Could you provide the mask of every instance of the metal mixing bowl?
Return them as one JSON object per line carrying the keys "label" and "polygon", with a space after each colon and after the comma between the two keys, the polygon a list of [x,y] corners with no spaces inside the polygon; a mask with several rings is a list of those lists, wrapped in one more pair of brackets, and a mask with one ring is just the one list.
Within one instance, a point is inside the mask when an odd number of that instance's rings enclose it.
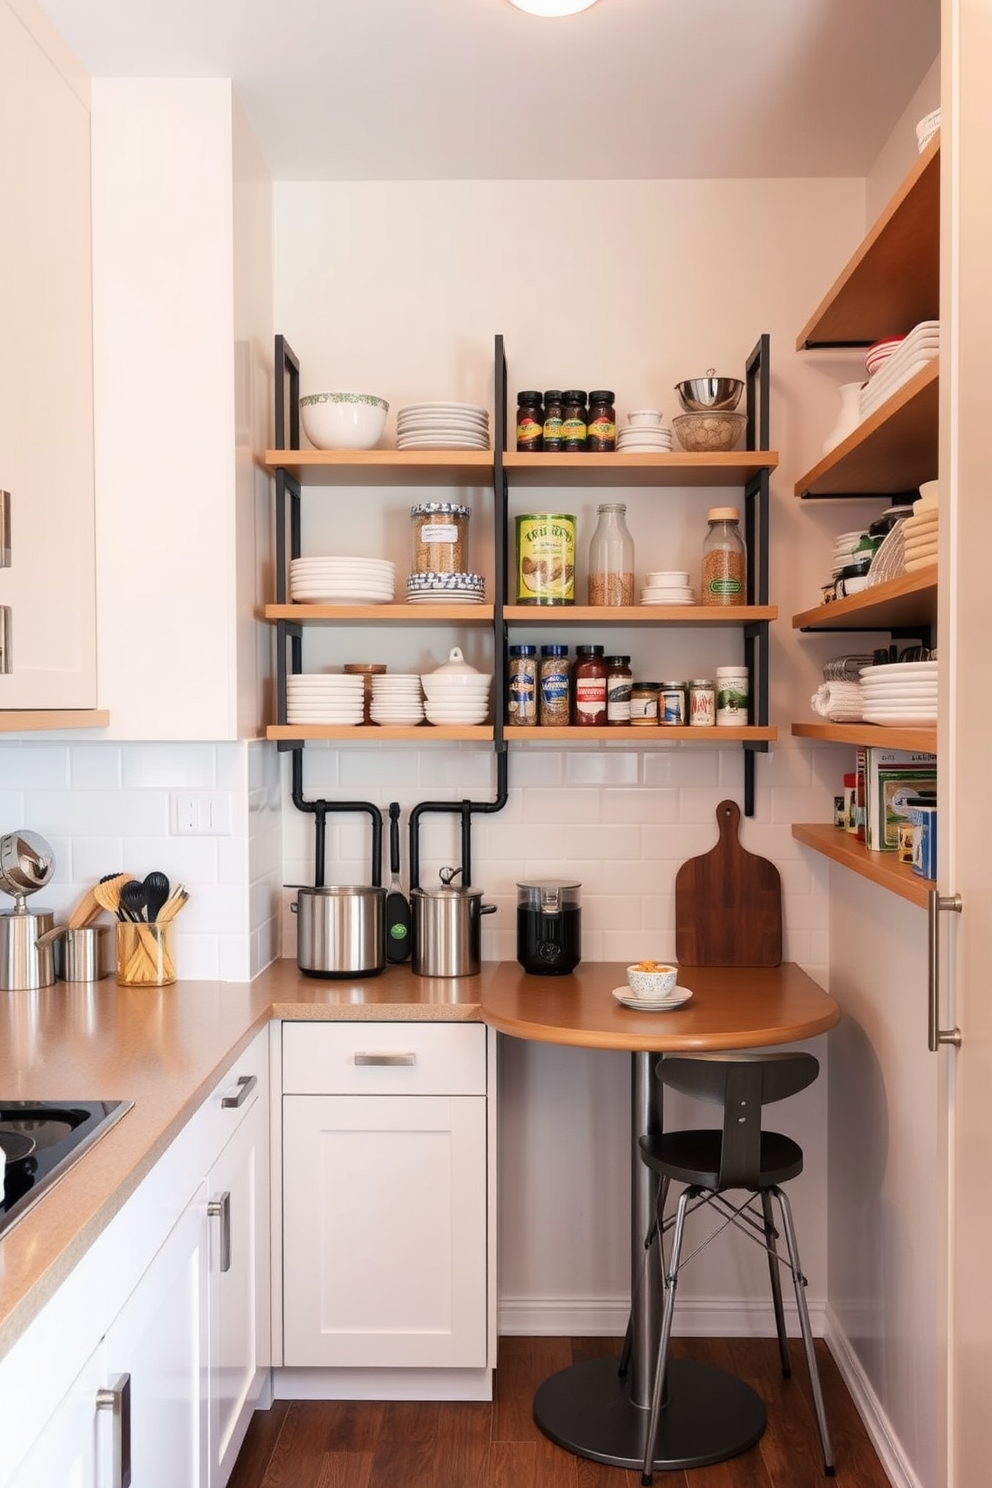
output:
{"label": "metal mixing bowl", "polygon": [[709,368],[705,376],[682,381],[675,385],[684,408],[690,412],[728,411],[736,409],[745,385],[741,379],[716,376],[713,368]]}

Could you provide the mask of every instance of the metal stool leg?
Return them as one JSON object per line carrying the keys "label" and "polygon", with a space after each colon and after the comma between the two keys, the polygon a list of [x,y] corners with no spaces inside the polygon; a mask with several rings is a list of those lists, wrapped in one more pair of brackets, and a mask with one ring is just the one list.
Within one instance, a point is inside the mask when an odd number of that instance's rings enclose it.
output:
{"label": "metal stool leg", "polygon": [[831,1446],[805,1294],[806,1280],[802,1271],[791,1209],[787,1196],[779,1187],[769,1190],[778,1200],[783,1220],[783,1225],[793,1276],[801,1329],[824,1460],[824,1471],[827,1476],[835,1476]]}
{"label": "metal stool leg", "polygon": [[642,1488],[649,1488],[653,1481],[653,1463],[664,1390],[669,1348],[672,1331],[675,1299],[685,1220],[689,1197],[697,1191],[687,1187],[679,1198],[671,1256],[665,1278],[665,1301],[650,1409],[646,1432],[642,1480]]}
{"label": "metal stool leg", "polygon": [[791,1377],[791,1369],[781,1287],[780,1263],[777,1252],[773,1210],[770,1194],[762,1190],[761,1199],[768,1264],[782,1371],[783,1377]]}

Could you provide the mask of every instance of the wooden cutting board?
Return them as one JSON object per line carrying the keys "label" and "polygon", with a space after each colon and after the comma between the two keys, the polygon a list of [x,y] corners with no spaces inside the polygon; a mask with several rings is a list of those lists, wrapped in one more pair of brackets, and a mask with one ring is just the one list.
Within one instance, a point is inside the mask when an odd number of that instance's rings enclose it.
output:
{"label": "wooden cutting board", "polygon": [[709,852],[686,861],[677,872],[675,886],[676,934],[676,958],[684,966],[778,966],[782,959],[782,918],[780,873],[771,862],[745,850],[739,840],[740,809],[734,801],[724,799],[715,810],[720,839]]}

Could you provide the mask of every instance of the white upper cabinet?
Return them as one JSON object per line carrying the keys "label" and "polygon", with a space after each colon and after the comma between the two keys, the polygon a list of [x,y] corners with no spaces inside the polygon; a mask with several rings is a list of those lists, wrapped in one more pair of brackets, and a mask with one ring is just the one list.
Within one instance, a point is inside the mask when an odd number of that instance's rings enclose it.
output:
{"label": "white upper cabinet", "polygon": [[97,704],[95,608],[92,329],[90,225],[90,123],[87,82],[43,17],[25,0],[0,0],[0,199],[2,206],[0,293],[0,489],[9,493],[9,530],[0,542],[0,606],[5,607],[7,671],[0,673],[0,715],[10,710],[86,710]]}

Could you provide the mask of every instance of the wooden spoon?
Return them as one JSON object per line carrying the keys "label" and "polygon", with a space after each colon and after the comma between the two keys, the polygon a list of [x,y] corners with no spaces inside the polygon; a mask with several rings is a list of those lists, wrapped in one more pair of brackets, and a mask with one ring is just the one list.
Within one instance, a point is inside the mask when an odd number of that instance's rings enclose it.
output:
{"label": "wooden spoon", "polygon": [[172,920],[188,900],[189,894],[184,885],[179,884],[160,910],[157,918],[159,923],[166,923]]}
{"label": "wooden spoon", "polygon": [[120,896],[123,885],[132,880],[132,876],[124,871],[99,882],[93,889],[94,896],[101,907],[119,919],[125,918],[121,908]]}
{"label": "wooden spoon", "polygon": [[94,888],[90,887],[86,890],[69,915],[66,928],[72,929],[83,928],[99,915],[101,911],[101,906],[97,900]]}

